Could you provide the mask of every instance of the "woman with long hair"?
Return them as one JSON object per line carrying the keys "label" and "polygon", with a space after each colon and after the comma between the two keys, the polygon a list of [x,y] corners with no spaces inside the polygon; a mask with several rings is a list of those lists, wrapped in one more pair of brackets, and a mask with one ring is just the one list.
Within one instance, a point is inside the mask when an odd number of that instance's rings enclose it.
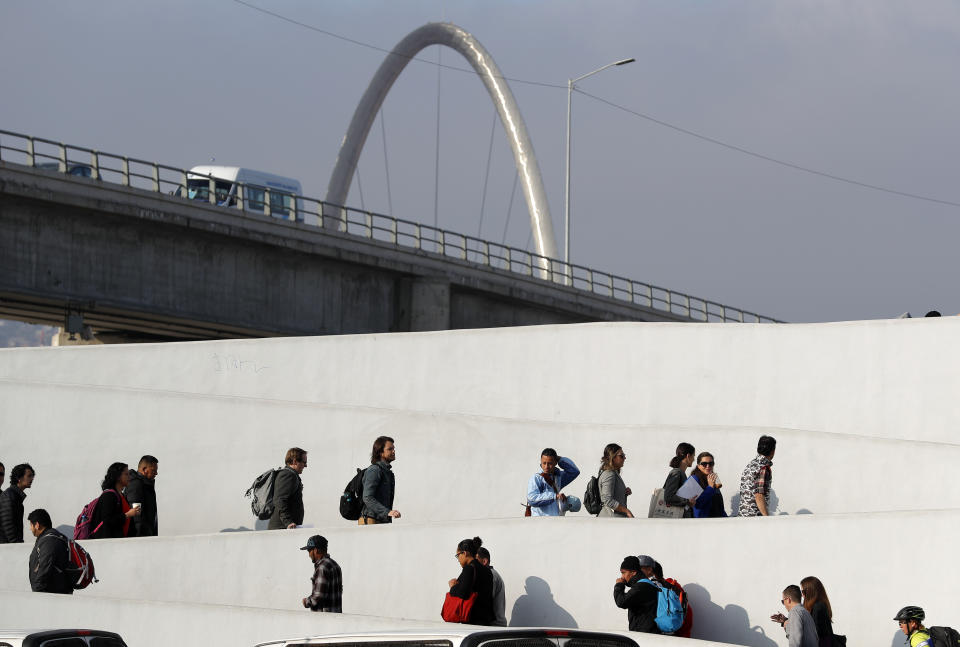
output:
{"label": "woman with long hair", "polygon": [[800,585],[804,606],[813,618],[819,638],[819,647],[832,647],[833,643],[832,616],[832,608],[824,587],[821,581],[817,577],[809,576],[801,580]]}
{"label": "woman with long hair", "polygon": [[479,536],[472,539],[465,539],[458,543],[455,556],[462,569],[458,578],[449,580],[450,595],[463,599],[468,599],[474,593],[478,594],[470,611],[468,623],[478,625],[492,625],[494,620],[493,603],[493,578],[489,568],[480,563],[477,557],[477,552],[483,543]]}
{"label": "woman with long hair", "polygon": [[598,479],[598,484],[602,508],[597,517],[610,517],[633,518],[634,516],[627,506],[627,498],[632,492],[625,484],[619,473],[624,464],[626,457],[621,446],[615,443],[610,443],[605,447],[601,461],[601,473]]}
{"label": "woman with long hair", "polygon": [[102,493],[93,511],[91,522],[91,538],[120,538],[128,536],[131,518],[140,514],[140,507],[131,507],[122,494],[130,479],[128,465],[121,462],[117,462],[110,465],[101,484]]}
{"label": "woman with long hair", "polygon": [[675,451],[675,456],[668,462],[671,469],[667,476],[663,486],[664,501],[668,506],[684,508],[684,518],[693,517],[691,506],[696,502],[695,497],[688,500],[676,495],[677,491],[687,479],[686,471],[694,462],[695,447],[687,442],[680,442]]}
{"label": "woman with long hair", "polygon": [[705,518],[726,517],[722,495],[720,491],[722,484],[717,474],[714,470],[715,462],[713,455],[708,452],[701,452],[696,459],[696,465],[691,473],[691,478],[695,479],[703,489],[702,493],[698,496],[693,504],[693,515],[697,518]]}

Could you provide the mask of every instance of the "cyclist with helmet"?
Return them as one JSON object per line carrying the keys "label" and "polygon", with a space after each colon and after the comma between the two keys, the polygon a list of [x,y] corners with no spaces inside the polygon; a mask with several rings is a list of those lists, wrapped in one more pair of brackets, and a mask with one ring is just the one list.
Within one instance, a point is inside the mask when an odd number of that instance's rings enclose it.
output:
{"label": "cyclist with helmet", "polygon": [[894,619],[899,622],[900,629],[907,636],[910,647],[933,647],[933,643],[930,636],[929,632],[924,628],[922,623],[925,617],[925,614],[922,608],[915,606],[906,606],[899,611]]}

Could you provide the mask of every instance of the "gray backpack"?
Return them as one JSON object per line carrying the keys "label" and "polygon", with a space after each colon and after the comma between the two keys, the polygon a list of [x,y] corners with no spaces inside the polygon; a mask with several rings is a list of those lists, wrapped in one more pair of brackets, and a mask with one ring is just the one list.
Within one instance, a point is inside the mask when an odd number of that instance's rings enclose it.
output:
{"label": "gray backpack", "polygon": [[246,492],[244,496],[251,498],[251,509],[254,515],[261,520],[269,520],[273,514],[274,508],[273,500],[274,486],[277,474],[283,468],[273,468],[264,472],[256,478],[251,486]]}

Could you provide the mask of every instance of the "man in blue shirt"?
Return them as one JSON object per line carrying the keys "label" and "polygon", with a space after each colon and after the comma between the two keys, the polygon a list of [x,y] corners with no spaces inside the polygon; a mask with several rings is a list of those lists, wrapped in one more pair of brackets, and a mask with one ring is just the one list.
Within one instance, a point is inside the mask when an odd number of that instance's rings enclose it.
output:
{"label": "man in blue shirt", "polygon": [[579,470],[571,459],[559,456],[553,448],[547,448],[542,451],[540,464],[541,472],[533,475],[530,479],[528,484],[527,503],[530,516],[559,516],[569,510],[576,511],[580,509],[580,500],[576,497],[568,497],[560,491],[580,474]]}

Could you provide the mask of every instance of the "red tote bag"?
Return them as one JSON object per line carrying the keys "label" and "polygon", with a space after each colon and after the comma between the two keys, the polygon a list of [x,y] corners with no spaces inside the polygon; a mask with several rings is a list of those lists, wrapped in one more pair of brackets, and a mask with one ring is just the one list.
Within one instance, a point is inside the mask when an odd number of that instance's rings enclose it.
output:
{"label": "red tote bag", "polygon": [[477,592],[472,593],[467,599],[460,598],[452,595],[448,592],[446,595],[441,612],[441,616],[444,621],[450,623],[464,623],[468,622],[472,608],[477,597]]}

